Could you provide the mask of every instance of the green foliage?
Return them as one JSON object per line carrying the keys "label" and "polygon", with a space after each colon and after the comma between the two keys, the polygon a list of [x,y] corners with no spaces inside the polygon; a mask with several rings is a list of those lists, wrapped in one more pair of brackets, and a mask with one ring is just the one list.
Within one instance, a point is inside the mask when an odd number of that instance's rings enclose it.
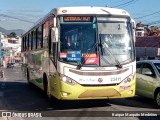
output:
{"label": "green foliage", "polygon": [[17,36],[15,32],[11,32],[8,36],[9,37],[16,38]]}

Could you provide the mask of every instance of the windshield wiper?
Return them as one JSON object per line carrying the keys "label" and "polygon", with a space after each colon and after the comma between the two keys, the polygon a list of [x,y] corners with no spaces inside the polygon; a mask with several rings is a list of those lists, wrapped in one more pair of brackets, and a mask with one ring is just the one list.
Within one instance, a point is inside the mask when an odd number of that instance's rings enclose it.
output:
{"label": "windshield wiper", "polygon": [[[112,58],[113,59],[114,59],[117,64],[115,66],[120,69],[122,68],[122,65],[121,64],[111,52],[104,44],[106,42],[102,42],[104,43],[101,43],[100,47],[101,47],[101,51],[103,51],[102,48],[106,48],[103,50],[106,50]],[[101,42],[101,38],[100,41]],[[103,52],[102,53],[103,55]]]}
{"label": "windshield wiper", "polygon": [[95,43],[93,47],[91,49],[87,54],[86,59],[84,58],[82,62],[80,61],[78,61],[78,64],[76,69],[81,69],[81,68],[85,63],[88,59],[93,51],[99,44],[98,42],[96,43]]}

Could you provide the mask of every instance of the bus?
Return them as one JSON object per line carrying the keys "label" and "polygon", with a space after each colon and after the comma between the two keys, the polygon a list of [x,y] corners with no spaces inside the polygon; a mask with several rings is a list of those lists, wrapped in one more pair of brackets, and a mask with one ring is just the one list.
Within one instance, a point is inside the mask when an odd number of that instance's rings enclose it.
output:
{"label": "bus", "polygon": [[118,98],[122,98],[133,97],[135,94],[136,71],[135,38],[134,20],[132,19],[127,11],[120,9],[105,7],[81,6],[71,7],[63,7],[55,8],[37,22],[27,31],[22,36],[22,48],[23,66],[25,66],[26,77],[29,85],[34,85],[42,89],[49,98],[53,97],[59,100],[74,100],[95,99]]}

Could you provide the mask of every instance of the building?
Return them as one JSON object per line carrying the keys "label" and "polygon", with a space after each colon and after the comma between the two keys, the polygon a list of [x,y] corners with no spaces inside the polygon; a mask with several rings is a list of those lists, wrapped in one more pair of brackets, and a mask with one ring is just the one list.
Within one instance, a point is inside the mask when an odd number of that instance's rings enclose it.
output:
{"label": "building", "polygon": [[152,59],[159,58],[160,56],[160,37],[154,36],[147,36],[145,37],[136,37],[136,45],[135,43],[136,49],[136,54],[137,60],[144,59]]}
{"label": "building", "polygon": [[144,36],[144,27],[137,27],[136,30],[136,36]]}
{"label": "building", "polygon": [[1,47],[3,60],[5,61],[5,64],[10,63],[14,63],[21,62],[21,37],[13,38],[9,38],[4,34],[3,33],[1,40],[2,47],[1,45]]}

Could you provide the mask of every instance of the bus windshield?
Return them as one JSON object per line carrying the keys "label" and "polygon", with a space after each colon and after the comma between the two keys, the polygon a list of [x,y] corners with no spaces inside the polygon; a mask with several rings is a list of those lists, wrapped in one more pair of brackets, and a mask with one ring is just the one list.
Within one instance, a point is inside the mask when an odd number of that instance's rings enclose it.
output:
{"label": "bus windshield", "polygon": [[[65,22],[60,24],[60,53],[59,57],[60,61],[66,62],[70,64],[75,64],[76,66],[78,61],[79,62],[85,61],[84,65],[85,64],[90,65],[97,65],[99,64],[96,50],[97,48],[92,49],[96,42],[96,25],[92,22],[84,22],[78,21],[76,22]],[[89,55],[91,57],[87,60],[84,60],[88,58]]]}
{"label": "bus windshield", "polygon": [[[109,66],[113,65],[114,66],[118,64],[124,64],[134,59],[133,41],[131,32],[132,28],[131,29],[131,24],[127,19],[121,18],[116,18],[98,17],[97,20],[93,18],[88,21],[83,21],[84,18],[70,17],[64,19],[62,16],[61,20],[60,29],[59,60],[63,62],[67,62],[68,64],[72,64],[77,65],[78,62],[82,62],[82,64],[89,66]],[[96,46],[94,45],[99,42]]]}
{"label": "bus windshield", "polygon": [[132,31],[131,23],[125,18],[111,18],[99,17],[98,20],[98,26],[99,38],[102,45],[101,49],[100,60],[100,65],[103,66],[111,65],[124,64],[131,61],[132,60],[134,60],[134,54],[133,43],[133,39],[131,29]]}

